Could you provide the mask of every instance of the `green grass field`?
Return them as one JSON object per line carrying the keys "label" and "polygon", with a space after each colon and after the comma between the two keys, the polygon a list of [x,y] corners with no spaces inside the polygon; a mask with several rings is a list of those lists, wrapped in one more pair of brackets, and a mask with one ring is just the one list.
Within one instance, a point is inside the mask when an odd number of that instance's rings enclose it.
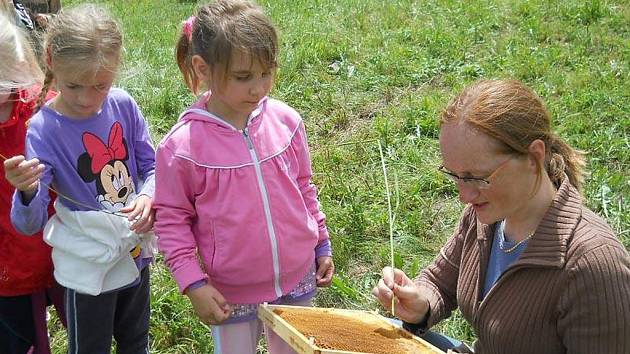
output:
{"label": "green grass field", "polygon": [[[369,294],[383,266],[389,264],[387,204],[377,141],[383,142],[392,187],[396,184],[395,263],[411,275],[429,263],[453,229],[463,207],[457,200],[457,190],[435,171],[440,162],[437,142],[439,113],[451,97],[469,83],[481,78],[514,78],[524,81],[542,96],[553,116],[556,131],[574,146],[587,151],[590,175],[585,188],[586,204],[604,217],[630,249],[630,115],[630,6],[623,0],[510,1],[312,0],[266,0],[261,2],[281,32],[280,70],[272,96],[287,102],[303,114],[310,139],[315,175],[332,238],[337,274],[333,286],[318,293],[317,305],[369,310],[379,308]],[[155,142],[159,141],[194,97],[185,89],[174,60],[174,45],[181,21],[189,17],[197,3],[193,1],[158,0],[109,1],[105,3],[122,22],[126,37],[125,67],[118,83],[136,98],[150,124]],[[186,298],[180,296],[164,264],[158,259],[152,278],[151,348],[154,353],[211,353],[212,343],[208,328],[197,321]],[[475,336],[458,313],[439,327],[447,334],[470,342]],[[53,335],[54,353],[65,353],[65,333],[56,325]],[[63,1],[66,7],[80,1]]]}

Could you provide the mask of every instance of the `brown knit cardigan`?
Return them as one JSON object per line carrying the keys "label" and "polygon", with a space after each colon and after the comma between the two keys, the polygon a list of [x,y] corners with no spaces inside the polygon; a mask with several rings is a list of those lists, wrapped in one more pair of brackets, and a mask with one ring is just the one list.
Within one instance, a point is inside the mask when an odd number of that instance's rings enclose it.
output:
{"label": "brown knit cardigan", "polygon": [[425,329],[448,317],[453,309],[459,308],[478,336],[474,349],[476,354],[540,354],[581,353],[630,354],[630,256],[605,221],[584,206],[577,190],[565,179],[551,205],[519,259],[508,267],[484,299],[481,298],[495,227],[479,223],[472,208],[465,210],[458,229],[443,248],[435,261],[416,278],[416,282],[425,289],[431,306]]}

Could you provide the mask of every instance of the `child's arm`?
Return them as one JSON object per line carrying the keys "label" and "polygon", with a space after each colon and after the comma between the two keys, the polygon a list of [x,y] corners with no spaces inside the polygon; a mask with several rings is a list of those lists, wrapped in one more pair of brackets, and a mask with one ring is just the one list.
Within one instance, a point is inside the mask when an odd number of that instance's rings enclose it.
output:
{"label": "child's arm", "polygon": [[133,106],[135,111],[136,125],[134,154],[139,176],[143,181],[142,187],[138,194],[138,197],[128,206],[120,210],[124,213],[129,213],[128,217],[129,221],[136,220],[131,226],[131,230],[140,233],[145,233],[149,231],[153,228],[155,217],[155,212],[152,206],[155,188],[155,152],[145,120],[138,106],[134,102]]}
{"label": "child's arm", "polygon": [[48,205],[50,201],[50,197],[46,186],[49,185],[52,178],[50,167],[43,164],[36,158],[26,160],[24,156],[20,155],[7,159],[4,163],[6,179],[16,188],[13,199],[11,213],[11,219],[14,226],[19,232],[28,235],[33,235],[42,229],[48,220]]}
{"label": "child's arm", "polygon": [[302,121],[298,133],[294,136],[299,168],[297,180],[300,191],[308,209],[318,223],[319,227],[319,240],[315,250],[317,263],[316,280],[318,286],[323,287],[330,285],[334,271],[334,264],[332,258],[332,249],[326,224],[326,219],[325,214],[321,211],[319,202],[317,198],[317,187],[311,182],[312,172],[310,154],[304,126]]}
{"label": "child's arm", "polygon": [[328,231],[326,225],[326,215],[321,211],[319,202],[317,198],[317,187],[311,182],[312,172],[310,154],[304,126],[302,122],[294,138],[294,145],[298,160],[298,170],[297,182],[306,206],[319,225],[319,236],[318,247],[325,250],[321,256],[326,255],[331,256],[332,252],[328,241],[329,237]]}
{"label": "child's arm", "polygon": [[192,284],[200,280],[207,280],[208,276],[202,269],[197,258],[197,244],[192,231],[192,221],[196,217],[195,200],[195,191],[199,183],[195,180],[196,166],[187,160],[175,156],[174,152],[167,146],[168,141],[158,147],[156,155],[156,191],[153,205],[156,211],[155,231],[158,237],[158,247],[164,255],[165,261],[168,266],[182,293]]}

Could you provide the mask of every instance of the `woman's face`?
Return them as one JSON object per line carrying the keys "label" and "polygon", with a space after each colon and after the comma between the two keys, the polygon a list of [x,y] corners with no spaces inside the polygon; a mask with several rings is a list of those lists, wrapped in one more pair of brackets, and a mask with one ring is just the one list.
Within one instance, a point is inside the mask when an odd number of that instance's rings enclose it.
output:
{"label": "woman's face", "polygon": [[455,122],[442,125],[440,133],[440,147],[444,169],[460,177],[471,177],[482,178],[491,183],[486,189],[482,189],[460,180],[457,184],[460,202],[467,204],[471,204],[475,210],[478,220],[486,225],[514,216],[519,216],[533,194],[533,189],[536,183],[536,163],[530,158],[511,154],[501,153],[501,143],[468,124]]}

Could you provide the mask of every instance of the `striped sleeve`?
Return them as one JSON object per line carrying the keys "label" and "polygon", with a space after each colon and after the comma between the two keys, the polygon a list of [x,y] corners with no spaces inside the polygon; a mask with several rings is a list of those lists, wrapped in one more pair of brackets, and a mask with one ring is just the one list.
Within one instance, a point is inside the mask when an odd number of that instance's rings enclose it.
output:
{"label": "striped sleeve", "polygon": [[603,244],[581,256],[570,270],[567,286],[559,302],[558,332],[569,354],[592,353],[623,354],[630,353],[630,259],[626,251],[619,245]]}

